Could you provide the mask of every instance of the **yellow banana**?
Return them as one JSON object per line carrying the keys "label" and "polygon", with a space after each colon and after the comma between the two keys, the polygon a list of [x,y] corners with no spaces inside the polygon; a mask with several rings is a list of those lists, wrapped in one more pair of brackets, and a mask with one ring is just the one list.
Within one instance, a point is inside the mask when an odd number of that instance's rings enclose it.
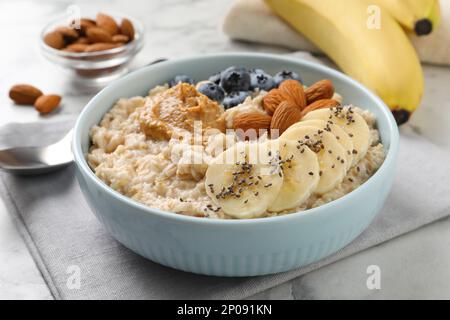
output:
{"label": "yellow banana", "polygon": [[379,23],[371,24],[372,0],[265,0],[268,5],[282,18],[317,45],[324,52],[345,72],[371,89],[382,98],[391,109],[399,124],[406,122],[420,103],[424,88],[423,72],[417,54],[404,31],[385,9],[381,8]]}
{"label": "yellow banana", "polygon": [[441,19],[439,0],[373,0],[371,3],[382,6],[387,9],[392,16],[403,26],[408,30],[414,32],[420,36],[429,34],[438,27]]}

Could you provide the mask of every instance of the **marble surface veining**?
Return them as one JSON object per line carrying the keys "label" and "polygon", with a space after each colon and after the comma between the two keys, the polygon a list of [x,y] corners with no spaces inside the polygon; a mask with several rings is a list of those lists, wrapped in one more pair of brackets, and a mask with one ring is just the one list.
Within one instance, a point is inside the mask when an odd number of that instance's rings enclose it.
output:
{"label": "marble surface veining", "polygon": [[[212,52],[237,51],[260,51],[285,54],[285,49],[229,41],[220,29],[221,20],[231,2],[226,0],[168,0],[100,1],[96,0],[82,1],[62,1],[36,0],[32,1],[0,1],[0,35],[9,48],[1,51],[0,68],[0,125],[12,122],[44,121],[50,124],[52,120],[76,116],[93,94],[92,90],[75,85],[59,68],[46,61],[39,53],[38,39],[41,28],[53,17],[64,13],[70,4],[76,4],[83,10],[97,10],[122,12],[140,19],[146,27],[145,47],[132,63],[131,68],[142,66],[157,58],[164,57],[170,58]],[[302,277],[259,294],[251,298],[274,299],[356,298],[369,299],[396,298],[450,298],[450,256],[447,249],[450,244],[450,219],[446,219],[310,273]],[[5,208],[0,201],[0,299],[51,299],[50,293]],[[450,68],[425,65],[426,87],[423,105],[417,112],[409,125],[429,139],[450,151],[450,94],[447,87],[450,82]],[[7,97],[8,88],[13,84],[23,82],[39,85],[43,91],[61,94],[64,98],[61,109],[56,113],[48,116],[39,116],[31,107],[14,106]],[[382,269],[382,290],[368,290],[366,284],[366,267],[377,263]],[[15,32],[10,32],[13,25]]]}

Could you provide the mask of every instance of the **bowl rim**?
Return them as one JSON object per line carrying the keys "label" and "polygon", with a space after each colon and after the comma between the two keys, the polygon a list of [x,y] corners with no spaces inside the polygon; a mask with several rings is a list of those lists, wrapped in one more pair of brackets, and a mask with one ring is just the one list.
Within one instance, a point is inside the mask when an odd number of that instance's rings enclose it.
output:
{"label": "bowl rim", "polygon": [[85,176],[106,193],[132,207],[141,210],[150,215],[156,215],[163,219],[167,219],[177,222],[204,225],[258,225],[270,223],[284,223],[296,219],[305,219],[310,216],[317,216],[322,212],[326,212],[333,207],[343,202],[350,201],[363,191],[367,189],[388,170],[388,165],[396,160],[399,144],[399,134],[398,127],[390,110],[381,99],[360,83],[339,71],[317,63],[298,58],[266,53],[252,53],[231,52],[227,53],[217,53],[197,55],[174,59],[162,62],[157,65],[175,63],[188,63],[194,60],[205,59],[219,59],[227,57],[257,57],[293,63],[309,67],[330,74],[347,82],[363,92],[375,101],[383,116],[387,121],[390,139],[390,144],[385,158],[379,169],[364,183],[352,191],[337,199],[324,204],[318,207],[279,216],[245,219],[213,219],[184,215],[147,206],[120,193],[109,186],[96,176],[88,164],[81,146],[81,124],[102,96],[125,83],[131,78],[140,73],[146,73],[148,69],[155,68],[151,65],[141,68],[115,81],[103,89],[93,97],[83,109],[78,117],[74,127],[74,132],[72,142],[72,148],[75,163]]}
{"label": "bowl rim", "polygon": [[[106,50],[89,52],[70,52],[56,49],[49,46],[45,43],[44,38],[47,30],[56,23],[67,17],[66,15],[60,15],[49,22],[42,28],[39,34],[39,44],[42,49],[50,54],[63,58],[69,58],[73,60],[96,57],[105,55],[116,54],[142,47],[144,43],[145,28],[143,24],[140,20],[129,15],[112,11],[107,11],[106,13],[114,18],[126,18],[132,21],[132,22],[135,27],[136,37],[131,41],[122,46]],[[87,10],[87,14],[83,17],[90,16],[92,10]],[[97,11],[97,13],[103,12],[105,11]]]}

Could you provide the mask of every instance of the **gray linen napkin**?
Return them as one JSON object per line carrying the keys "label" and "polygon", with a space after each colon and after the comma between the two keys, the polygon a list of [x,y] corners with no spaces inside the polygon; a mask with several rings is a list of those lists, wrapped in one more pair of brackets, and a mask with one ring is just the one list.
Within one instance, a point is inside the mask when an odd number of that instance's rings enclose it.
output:
{"label": "gray linen napkin", "polygon": [[[293,271],[270,276],[247,278],[225,278],[201,276],[178,271],[158,265],[135,254],[121,245],[108,235],[94,217],[82,196],[74,176],[74,166],[46,175],[29,177],[0,174],[0,193],[14,219],[55,298],[60,299],[236,299],[245,298],[323,266],[447,216],[450,212],[450,155],[405,127],[402,133],[396,177],[391,195],[376,219],[360,237],[339,252],[317,263]],[[8,125],[0,129],[0,147],[36,143],[41,144],[58,139],[68,130],[73,121],[49,123],[21,124]],[[74,266],[80,267],[81,285],[79,290],[66,286]]]}

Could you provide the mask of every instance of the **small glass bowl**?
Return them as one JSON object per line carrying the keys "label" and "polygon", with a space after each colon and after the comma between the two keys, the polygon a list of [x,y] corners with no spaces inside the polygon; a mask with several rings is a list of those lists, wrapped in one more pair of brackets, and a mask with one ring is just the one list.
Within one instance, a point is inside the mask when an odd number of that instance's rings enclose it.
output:
{"label": "small glass bowl", "polygon": [[[128,72],[126,66],[142,48],[144,44],[144,28],[141,22],[135,19],[125,15],[107,13],[118,22],[125,18],[129,19],[133,24],[135,31],[135,37],[131,42],[119,47],[102,51],[77,53],[54,49],[46,44],[43,39],[45,35],[58,27],[68,25],[68,17],[62,17],[51,22],[44,27],[40,35],[40,45],[41,51],[45,58],[63,68],[71,74],[74,80],[88,86],[101,86],[105,85],[109,82],[118,78]],[[87,14],[86,17],[91,17]]]}

